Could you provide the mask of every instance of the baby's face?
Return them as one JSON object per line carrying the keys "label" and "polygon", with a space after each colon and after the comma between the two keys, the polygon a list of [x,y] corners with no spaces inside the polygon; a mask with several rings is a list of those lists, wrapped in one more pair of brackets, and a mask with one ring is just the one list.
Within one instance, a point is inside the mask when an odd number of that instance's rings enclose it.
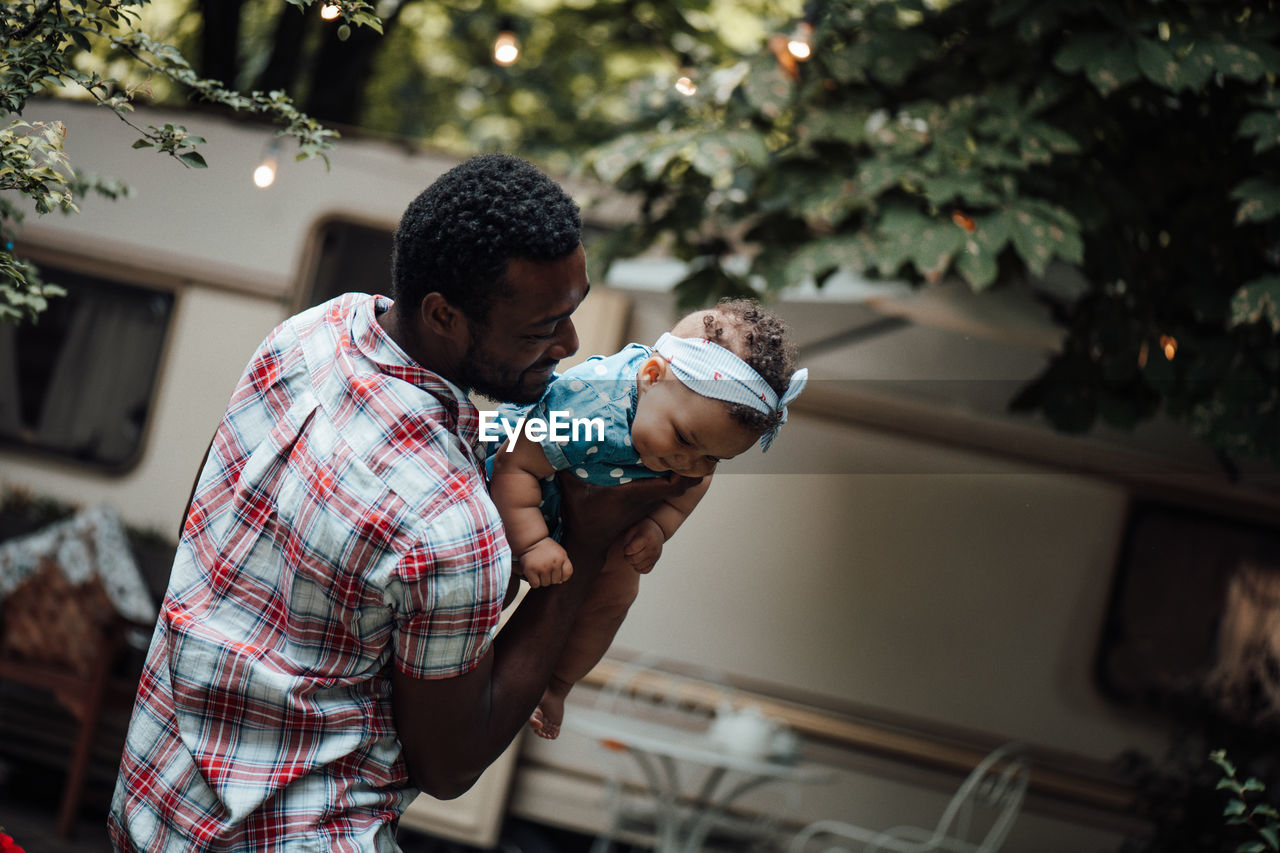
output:
{"label": "baby's face", "polygon": [[642,369],[639,386],[640,394],[631,434],[633,447],[645,467],[655,471],[673,471],[683,476],[700,477],[712,473],[718,461],[736,456],[752,447],[759,438],[759,433],[745,427],[730,416],[727,403],[700,395],[688,388],[667,368],[660,378],[647,377]]}

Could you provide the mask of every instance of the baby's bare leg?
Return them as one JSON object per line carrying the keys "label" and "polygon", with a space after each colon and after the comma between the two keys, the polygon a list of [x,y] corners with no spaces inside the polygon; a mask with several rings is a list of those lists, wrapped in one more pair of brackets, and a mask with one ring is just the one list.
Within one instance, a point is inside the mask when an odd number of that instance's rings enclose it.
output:
{"label": "baby's bare leg", "polygon": [[549,739],[557,737],[564,714],[565,699],[575,683],[583,678],[606,653],[638,592],[639,576],[623,558],[620,544],[615,544],[581,608],[573,629],[550,682],[530,720],[530,725],[538,735]]}

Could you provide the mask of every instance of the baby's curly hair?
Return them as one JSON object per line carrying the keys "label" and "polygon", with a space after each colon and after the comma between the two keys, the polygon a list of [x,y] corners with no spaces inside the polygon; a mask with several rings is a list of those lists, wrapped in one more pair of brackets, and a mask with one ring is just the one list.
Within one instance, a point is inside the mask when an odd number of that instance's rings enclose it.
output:
{"label": "baby's curly hair", "polygon": [[[797,348],[789,341],[787,324],[775,314],[761,307],[755,299],[725,298],[712,307],[687,315],[672,328],[671,333],[678,337],[698,337],[710,340],[730,350],[755,370],[780,397],[785,393],[795,370]],[[766,414],[748,406],[732,402],[729,406],[731,416],[746,427],[763,433],[777,425],[779,419],[776,413]]]}
{"label": "baby's curly hair", "polygon": [[509,260],[554,261],[568,256],[578,247],[581,237],[580,207],[557,184],[528,162],[510,155],[488,154],[471,158],[440,176],[407,207],[395,234],[392,261],[392,285],[396,309],[408,321],[429,292],[439,292],[473,322],[484,324],[493,301],[506,293],[503,277]]}

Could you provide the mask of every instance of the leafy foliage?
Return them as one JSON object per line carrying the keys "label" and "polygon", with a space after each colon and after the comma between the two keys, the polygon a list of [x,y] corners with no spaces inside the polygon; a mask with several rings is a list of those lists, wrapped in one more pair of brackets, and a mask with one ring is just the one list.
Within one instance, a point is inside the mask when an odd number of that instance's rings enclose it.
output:
{"label": "leafy foliage", "polygon": [[[314,15],[296,16],[277,0],[188,0],[192,9],[206,11],[199,49],[195,33],[174,33],[187,52],[201,55],[206,74],[216,69],[252,88],[285,88],[299,98],[307,113],[325,120],[402,137],[460,153],[488,150],[516,151],[558,169],[568,169],[578,153],[615,135],[618,123],[632,118],[625,92],[634,81],[674,72],[683,62],[721,62],[734,54],[730,45],[751,42],[741,34],[761,31],[763,17],[798,14],[802,0],[687,0],[677,4],[645,0],[544,0],[536,4],[514,4],[497,0],[386,0],[378,5],[386,37],[362,38]],[[496,34],[507,28],[519,39],[520,60],[506,66],[495,63],[492,51]],[[221,35],[210,43],[209,33],[221,26]]]}
{"label": "leafy foliage", "polygon": [[1123,842],[1117,853],[1240,853],[1268,850],[1265,830],[1274,826],[1272,815],[1277,804],[1274,792],[1280,784],[1280,757],[1275,750],[1275,726],[1250,728],[1220,717],[1205,705],[1198,713],[1183,706],[1178,715],[1181,720],[1170,735],[1168,751],[1156,761],[1133,751],[1121,756],[1116,769],[1127,778],[1138,796],[1134,812],[1149,828]]}
{"label": "leafy foliage", "polygon": [[[281,91],[238,93],[213,80],[200,77],[176,48],[158,41],[139,28],[140,11],[150,0],[20,0],[6,3],[0,15],[0,108],[18,117],[29,99],[54,90],[73,89],[112,110],[140,133],[134,148],[153,148],[197,169],[207,165],[196,147],[204,141],[179,125],[137,127],[128,116],[148,74],[163,76],[186,88],[193,96],[243,112],[261,113],[285,125],[280,132],[298,141],[298,159],[324,155],[336,134],[299,111]],[[42,282],[35,268],[13,255],[13,241],[27,207],[12,196],[23,196],[38,214],[79,211],[75,200],[92,191],[114,199],[127,191],[119,183],[76,172],[63,149],[64,128],[58,123],[28,123],[16,117],[0,130],[0,191],[13,191],[0,196],[0,322],[34,318],[61,289]],[[128,57],[139,74],[138,82],[128,82],[90,70],[80,60],[96,48]],[[348,24],[378,27],[378,20],[365,0],[342,0],[341,5]],[[306,7],[312,0],[290,0],[295,5]]]}
{"label": "leafy foliage", "polygon": [[[839,268],[872,278],[903,278],[923,286],[956,275],[976,290],[1039,280],[1057,263],[1077,267],[1090,284],[1084,293],[1062,298],[1044,290],[1064,326],[1063,346],[1041,377],[1012,401],[1016,409],[1042,411],[1060,430],[1083,431],[1100,422],[1127,428],[1163,409],[1224,453],[1256,455],[1280,463],[1280,323],[1276,304],[1280,243],[1280,119],[1278,21],[1273,3],[1112,0],[962,0],[938,4],[919,0],[830,0],[809,17],[810,60],[796,61],[779,35],[767,51],[697,75],[702,84],[690,98],[668,93],[637,127],[593,152],[594,172],[641,199],[643,218],[609,244],[607,261],[660,245],[693,264],[691,276],[676,287],[686,306],[732,292],[776,292],[810,278],[821,284]],[[738,275],[723,264],[730,254],[750,257],[750,269]]]}
{"label": "leafy foliage", "polygon": [[1280,814],[1274,806],[1264,801],[1257,801],[1265,794],[1266,786],[1256,777],[1249,777],[1244,783],[1238,780],[1236,766],[1227,758],[1225,750],[1216,750],[1210,754],[1210,760],[1222,770],[1223,778],[1217,783],[1217,789],[1227,791],[1231,795],[1223,812],[1227,824],[1251,827],[1257,837],[1239,844],[1235,853],[1260,853],[1280,850]]}

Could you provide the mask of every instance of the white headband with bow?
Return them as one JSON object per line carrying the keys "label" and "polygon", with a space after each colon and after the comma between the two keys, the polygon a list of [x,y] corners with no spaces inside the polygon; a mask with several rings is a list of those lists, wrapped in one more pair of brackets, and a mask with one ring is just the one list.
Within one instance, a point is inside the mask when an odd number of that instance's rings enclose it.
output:
{"label": "white headband with bow", "polygon": [[781,398],[756,371],[731,351],[709,340],[697,338],[682,338],[665,332],[656,343],[654,349],[669,362],[681,382],[702,396],[747,406],[767,415],[777,415],[777,424],[761,436],[762,453],[769,449],[780,427],[787,419],[787,406],[799,396],[807,381],[808,370],[803,368],[792,374],[788,388]]}

